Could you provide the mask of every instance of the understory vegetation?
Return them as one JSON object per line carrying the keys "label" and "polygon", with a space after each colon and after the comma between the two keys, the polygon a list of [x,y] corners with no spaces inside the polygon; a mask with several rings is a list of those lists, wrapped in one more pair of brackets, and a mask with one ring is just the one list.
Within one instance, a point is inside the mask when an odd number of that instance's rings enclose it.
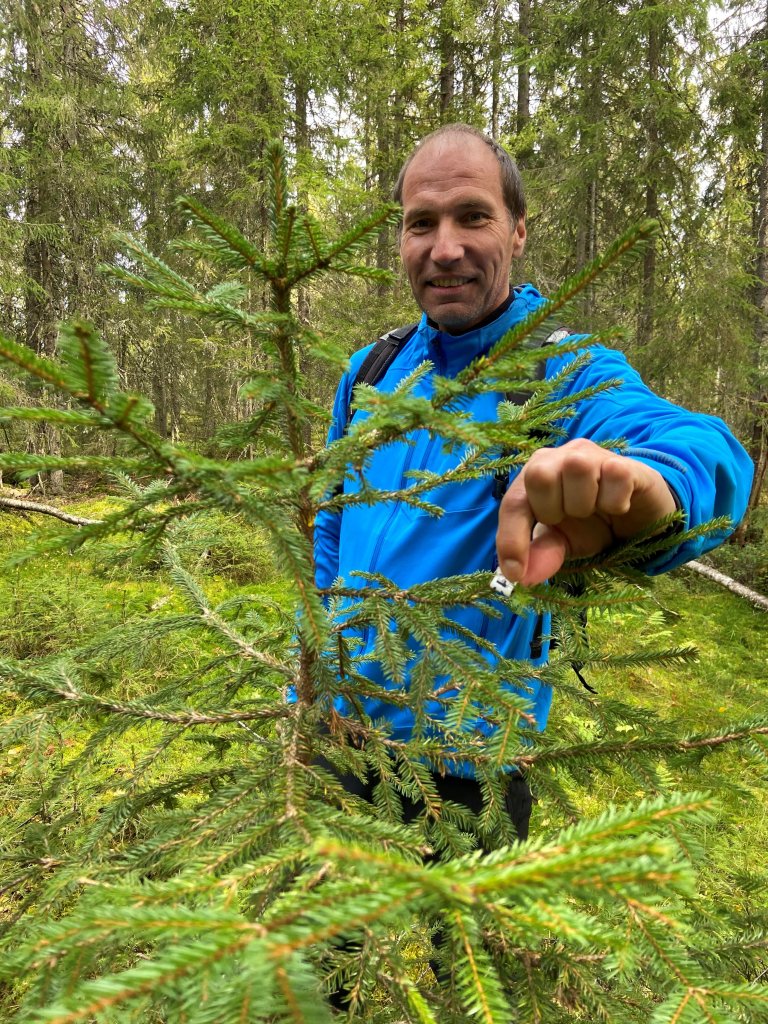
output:
{"label": "understory vegetation", "polygon": [[[588,632],[594,647],[614,655],[641,646],[696,647],[696,659],[672,666],[650,664],[621,672],[591,667],[587,680],[598,692],[593,701],[613,697],[657,712],[663,719],[679,719],[701,733],[717,730],[725,717],[742,719],[762,712],[768,693],[768,630],[764,612],[683,568],[648,583],[652,597],[649,607],[640,611],[592,613]],[[96,638],[113,627],[180,609],[181,600],[161,563],[139,571],[117,558],[117,545],[101,544],[76,555],[51,554],[26,564],[8,566],[0,576],[0,650],[16,658],[39,658]],[[727,890],[733,875],[763,864],[768,846],[768,803],[764,766],[743,759],[740,749],[724,748],[719,754],[689,769],[690,787],[711,790],[723,805],[721,839],[714,835],[707,851],[714,865],[727,873],[719,883]],[[216,601],[247,595],[263,602],[289,605],[287,580],[277,569],[263,536],[236,521],[207,523],[188,544],[188,559],[197,569],[207,594]],[[122,668],[110,664],[119,681],[115,685],[126,698],[140,699],[169,671],[168,660],[187,662],[191,669],[211,654],[190,638],[181,645],[158,643],[126,658]],[[608,772],[596,771],[587,787],[571,786],[570,794],[583,813],[645,795],[644,781],[613,767]],[[23,549],[26,540],[37,533],[39,522],[0,512],[0,557],[4,562]],[[593,718],[564,692],[558,696],[558,719],[587,738]],[[114,495],[65,502],[68,512],[97,519],[122,504]],[[3,770],[5,790],[2,820],[8,828],[16,813],[18,767],[11,758]],[[70,735],[47,754],[51,767],[70,759],[82,740],[75,722]],[[545,804],[535,809],[537,827],[555,828],[565,822],[560,808]],[[114,764],[133,764],[139,751],[127,743]]]}
{"label": "understory vegetation", "polygon": [[[768,741],[763,614],[681,572],[646,591],[638,566],[725,521],[685,531],[675,514],[631,540],[565,566],[545,585],[519,588],[503,599],[515,615],[554,612],[555,656],[543,666],[499,657],[482,632],[450,617],[457,606],[499,615],[486,572],[426,581],[405,589],[381,575],[356,574],[322,589],[316,584],[311,535],[318,510],[395,501],[432,516],[439,487],[518,468],[541,446],[554,443],[575,402],[589,401],[611,382],[564,395],[560,385],[590,357],[582,339],[564,339],[557,351],[574,358],[550,379],[537,380],[538,339],[590,287],[644,253],[657,228],[649,221],[627,232],[484,354],[451,377],[433,373],[428,397],[414,389],[430,365],[419,366],[391,394],[363,386],[353,400],[366,415],[326,449],[315,443],[329,417],[325,401],[307,393],[307,366],[338,374],[345,352],[298,317],[294,292],[308,279],[333,275],[383,283],[387,272],[360,261],[360,253],[398,213],[386,205],[334,237],[292,203],[283,148],[275,142],[266,155],[268,240],[262,248],[194,200],[181,202],[197,233],[183,242],[216,281],[206,289],[126,237],[126,258],[113,272],[121,287],[149,293],[151,308],[180,310],[248,341],[257,368],[239,390],[246,411],[203,452],[157,433],[150,401],[126,390],[109,346],[84,322],[62,327],[55,360],[0,334],[0,356],[12,379],[30,382],[28,403],[0,408],[0,422],[25,427],[46,424],[90,442],[58,454],[18,450],[0,454],[0,469],[16,475],[80,472],[111,483],[98,502],[82,501],[80,524],[35,530],[16,510],[3,511],[0,637],[4,813],[0,833],[0,1005],[7,1020],[27,1024],[230,1024],[325,1024],[333,1018],[325,997],[343,984],[350,994],[349,1019],[374,1024],[495,1024],[609,1020],[613,1024],[755,1024],[768,1020],[768,887],[764,862],[766,802],[760,791]],[[421,471],[387,489],[371,485],[366,468],[378,449],[423,430],[459,455],[443,473]],[[355,631],[370,631],[391,700],[414,715],[413,736],[401,742],[360,707],[360,697],[382,692],[366,675]],[[539,799],[531,841],[515,844],[504,802],[508,768],[524,769]],[[472,766],[484,799],[478,815],[440,796],[430,769],[447,772],[458,760]],[[526,696],[535,678],[557,690],[557,712],[545,733],[537,731]],[[524,390],[530,395],[521,406],[495,399],[490,420],[468,419],[464,399]],[[339,776],[376,780],[373,804],[347,791]],[[437,985],[429,963],[436,956],[447,980]],[[404,799],[422,807],[407,821]]]}
{"label": "understory vegetation", "polygon": [[[623,700],[638,718],[615,723],[617,738],[646,732],[638,723],[648,713],[702,734],[717,734],[724,720],[746,720],[762,713],[768,689],[768,636],[764,612],[683,568],[651,583],[651,600],[644,610],[591,613],[589,624],[590,644],[607,655],[619,656],[629,650],[696,646],[696,659],[671,665],[653,663],[625,668],[590,666],[586,678],[598,694],[585,696],[574,677],[565,676],[552,726],[564,741],[587,742],[595,735],[594,705]],[[713,813],[696,831],[699,894],[712,915],[698,923],[709,931],[728,930],[727,906],[753,924],[753,932],[727,952],[746,978],[761,982],[768,965],[767,945],[768,891],[761,882],[768,840],[768,797],[765,786],[765,761],[758,749],[746,757],[743,747],[726,746],[703,760],[670,765],[656,762],[650,772],[603,761],[575,775],[559,769],[567,804],[542,796],[534,810],[533,831],[544,843],[572,821],[598,814],[610,805],[634,804],[656,793],[658,787],[711,793]],[[113,630],[182,610],[184,601],[162,563],[138,568],[119,556],[124,544],[102,542],[75,554],[53,553],[29,563],[9,565],[0,577],[0,651],[15,658],[36,660],[76,645],[87,645]],[[13,862],[20,829],[29,843],[28,809],[39,806],[40,793],[49,792],[51,820],[68,804],[76,833],[87,835],[153,750],[161,730],[118,736],[98,763],[91,762],[70,789],[57,783],[87,747],[91,727],[76,718],[53,729],[42,723],[34,742],[8,746],[0,775],[0,844],[6,864]],[[211,600],[238,599],[264,607],[290,605],[288,579],[276,568],[264,537],[237,520],[228,522],[213,515],[184,541],[186,558]],[[124,702],[148,700],[164,682],[204,664],[219,648],[215,641],[203,645],[195,633],[105,657],[105,685]],[[226,762],[226,745],[205,747],[192,734],[176,744],[174,775]],[[13,559],[36,532],[38,523],[0,512],[0,559]],[[99,519],[125,502],[115,493],[66,502],[67,512]],[[417,930],[405,938],[410,972],[431,988],[435,983],[424,961],[425,935]],[[39,858],[55,861],[61,854],[61,841],[50,842],[44,816],[35,824]],[[24,884],[0,896],[0,917],[7,925],[24,906]],[[567,978],[561,991],[565,1019],[589,1019],[579,1007],[578,984],[569,995]],[[124,843],[152,833],[153,815],[149,809],[131,824]],[[0,991],[0,1012],[12,1015],[19,985],[7,982]],[[374,992],[365,1020],[380,1020],[387,996]],[[139,938],[125,954],[126,966],[143,954]],[[5,697],[2,718],[12,719],[20,710]],[[139,1015],[125,1019],[181,1021],[184,1017]],[[170,781],[167,769],[156,774],[155,784]],[[758,1020],[747,1010],[740,1020]],[[168,807],[177,801],[169,792]]]}

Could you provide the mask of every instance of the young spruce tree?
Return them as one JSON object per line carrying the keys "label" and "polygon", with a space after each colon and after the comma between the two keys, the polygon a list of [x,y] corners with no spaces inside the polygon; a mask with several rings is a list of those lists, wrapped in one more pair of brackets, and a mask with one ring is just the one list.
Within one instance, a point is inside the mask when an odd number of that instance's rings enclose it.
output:
{"label": "young spruce tree", "polygon": [[[57,360],[38,357],[25,346],[0,338],[2,362],[64,397],[67,407],[2,409],[2,419],[45,420],[65,429],[111,432],[115,457],[1,455],[0,467],[20,471],[87,467],[117,474],[130,494],[121,510],[100,521],[41,536],[30,553],[72,549],[110,535],[131,536],[140,557],[159,554],[186,607],[168,614],[158,611],[44,659],[15,661],[0,655],[0,676],[18,711],[0,730],[2,741],[39,757],[41,740],[74,717],[87,737],[63,766],[23,800],[13,841],[3,850],[4,945],[1,963],[6,1020],[55,1023],[135,1021],[210,1024],[265,1021],[322,1024],[334,1016],[325,996],[344,984],[353,1020],[425,1024],[591,1021],[681,1023],[768,1020],[768,992],[743,980],[765,945],[764,922],[755,917],[740,956],[729,916],[696,896],[697,833],[711,811],[706,795],[670,793],[516,845],[501,809],[504,768],[524,767],[543,800],[569,805],[565,778],[580,780],[603,763],[621,761],[651,781],[660,758],[700,757],[722,743],[768,733],[765,719],[699,738],[669,735],[652,715],[586,693],[570,683],[569,662],[606,659],[584,647],[578,612],[641,600],[633,566],[681,537],[646,537],[564,570],[549,586],[517,590],[509,600],[517,612],[556,610],[560,645],[549,668],[493,660],[481,639],[451,622],[450,608],[473,603],[492,616],[496,601],[486,575],[434,580],[405,591],[386,578],[355,577],[320,593],[314,582],[312,531],[317,510],[356,502],[403,501],[439,516],[428,495],[437,486],[518,465],[553,436],[568,409],[558,397],[558,380],[531,384],[541,352],[526,340],[547,331],[546,321],[648,232],[644,227],[621,240],[535,315],[453,379],[436,376],[431,400],[412,394],[421,366],[391,395],[360,387],[354,401],[369,414],[329,448],[314,450],[307,440],[328,414],[305,398],[301,369],[306,354],[339,372],[344,356],[297,321],[291,299],[296,288],[325,272],[380,277],[357,257],[397,212],[385,207],[335,240],[291,205],[281,148],[269,151],[269,243],[266,253],[191,200],[181,205],[199,232],[188,248],[223,271],[222,282],[204,293],[134,241],[125,243],[140,271],[119,270],[121,282],[149,290],[156,306],[189,312],[246,335],[259,354],[259,368],[241,390],[255,411],[223,440],[250,458],[207,458],[161,439],[152,431],[149,402],[121,391],[113,358],[104,343],[83,323],[62,329]],[[212,510],[264,531],[283,574],[286,599],[273,607],[244,596],[214,604],[178,552],[186,530]],[[447,477],[415,476],[404,490],[341,492],[345,475],[364,477],[372,452],[413,430],[428,430],[466,453]],[[353,708],[369,688],[347,636],[351,627],[376,629],[378,656],[394,684],[410,675],[410,689],[395,686],[390,700],[413,708],[418,728],[409,744],[395,742],[380,724],[332,710],[339,695]],[[139,700],[122,696],[117,658],[151,643],[174,651],[194,633],[210,637],[210,658],[190,672],[185,666]],[[570,692],[594,721],[594,741],[581,743],[531,729],[524,682],[534,676]],[[486,801],[478,820],[438,796],[429,769],[457,759],[473,764]],[[462,397],[527,387],[532,397],[522,406],[500,404],[498,421],[477,423],[462,414]],[[141,754],[117,791],[95,771],[130,734]],[[339,783],[340,772],[378,780],[372,805],[350,794]],[[428,963],[437,927],[444,974],[437,985]],[[254,282],[272,295],[266,312],[246,306]],[[423,802],[422,816],[403,824],[401,797]],[[449,705],[444,725],[431,721],[426,697]],[[498,727],[484,744],[469,725],[479,717]],[[496,851],[483,856],[473,848],[472,830]],[[635,725],[629,740],[614,730],[618,721]],[[677,649],[656,655],[672,661],[686,655]],[[455,697],[440,682],[461,680]]]}

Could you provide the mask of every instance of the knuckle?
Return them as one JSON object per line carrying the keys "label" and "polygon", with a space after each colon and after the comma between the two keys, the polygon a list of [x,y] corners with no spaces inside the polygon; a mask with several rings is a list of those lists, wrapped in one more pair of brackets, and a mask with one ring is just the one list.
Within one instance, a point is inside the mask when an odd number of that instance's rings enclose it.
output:
{"label": "knuckle", "polygon": [[587,476],[593,473],[595,465],[595,461],[593,456],[590,451],[586,449],[578,448],[568,453],[564,462],[564,467],[569,475]]}
{"label": "knuckle", "polygon": [[541,449],[534,454],[525,467],[524,479],[526,486],[545,484],[555,478],[558,472],[559,459],[555,449]]}
{"label": "knuckle", "polygon": [[584,438],[576,438],[560,446],[558,450],[569,457],[574,457],[578,456],[586,458],[593,458],[603,452],[601,448],[591,440]]}
{"label": "knuckle", "polygon": [[524,486],[522,481],[519,477],[508,489],[502,498],[501,505],[501,511],[505,513],[514,511],[525,505],[527,500]]}
{"label": "knuckle", "polygon": [[612,457],[606,460],[602,467],[601,475],[608,483],[620,485],[629,484],[633,480],[634,468],[629,460],[621,456],[612,453]]}

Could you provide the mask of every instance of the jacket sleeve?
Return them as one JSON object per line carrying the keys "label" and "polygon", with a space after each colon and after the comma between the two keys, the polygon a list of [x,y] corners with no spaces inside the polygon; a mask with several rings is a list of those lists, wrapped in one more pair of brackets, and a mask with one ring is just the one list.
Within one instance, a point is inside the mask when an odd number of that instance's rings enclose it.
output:
{"label": "jacket sleeve", "polygon": [[[753,473],[753,465],[747,453],[722,420],[705,414],[693,413],[659,397],[651,391],[621,353],[596,345],[589,350],[592,359],[566,385],[566,395],[614,379],[622,381],[616,388],[576,403],[574,416],[563,423],[569,439],[583,437],[597,442],[622,438],[628,446],[621,453],[645,463],[659,472],[670,486],[686,516],[686,528],[698,527],[714,518],[729,517],[730,527],[683,543],[647,566],[646,571],[652,575],[667,571],[696,557],[719,544],[733,531],[746,510]],[[562,368],[566,358],[549,360],[548,374]]]}

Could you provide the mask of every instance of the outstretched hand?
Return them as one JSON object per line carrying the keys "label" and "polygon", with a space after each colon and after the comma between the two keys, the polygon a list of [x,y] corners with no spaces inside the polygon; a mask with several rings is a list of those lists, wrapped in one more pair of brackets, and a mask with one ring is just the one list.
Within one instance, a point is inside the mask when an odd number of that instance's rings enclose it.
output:
{"label": "outstretched hand", "polygon": [[609,451],[586,439],[577,439],[555,448],[543,448],[534,453],[510,486],[501,502],[496,544],[500,570],[509,582],[530,585],[542,582],[559,570],[566,558],[591,556],[603,550],[616,541],[628,539],[674,511],[676,507],[672,493],[660,473],[638,460]]}

